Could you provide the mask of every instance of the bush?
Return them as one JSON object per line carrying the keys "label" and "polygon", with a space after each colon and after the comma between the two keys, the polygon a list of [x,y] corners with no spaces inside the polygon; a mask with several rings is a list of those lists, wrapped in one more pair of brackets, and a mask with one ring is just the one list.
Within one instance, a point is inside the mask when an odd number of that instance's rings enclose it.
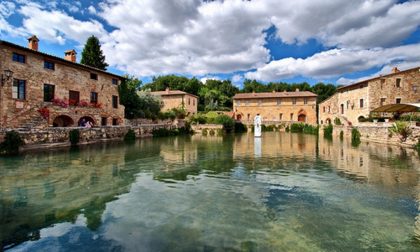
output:
{"label": "bush", "polygon": [[340,132],[339,138],[342,142],[344,138],[344,132],[342,131],[340,131]]}
{"label": "bush", "polygon": [[420,156],[420,139],[419,137],[417,144],[416,143],[415,147],[419,154]]}
{"label": "bush", "polygon": [[335,125],[341,125],[341,120],[340,119],[336,117],[334,120]]}
{"label": "bush", "polygon": [[213,123],[218,124],[222,124],[225,131],[228,133],[233,131],[235,126],[235,121],[230,117],[226,115],[222,114],[223,115],[219,115],[213,119]]}
{"label": "bush", "polygon": [[303,131],[304,124],[302,123],[293,123],[292,125],[291,123],[290,130],[293,133],[302,133]]}
{"label": "bush", "polygon": [[286,132],[290,132],[290,127],[288,126],[290,125],[286,126],[285,130]]}
{"label": "bush", "polygon": [[402,115],[404,116],[400,116],[399,120],[402,121],[411,121],[420,122],[420,115]]}
{"label": "bush", "polygon": [[125,134],[124,139],[125,142],[130,143],[135,142],[136,138],[136,137],[135,133],[133,129],[129,129],[127,133]]}
{"label": "bush", "polygon": [[359,131],[355,128],[353,128],[351,134],[351,143],[353,146],[357,146],[359,145],[361,141],[360,140],[361,135]]}
{"label": "bush", "polygon": [[198,113],[196,114],[192,116],[191,116],[189,121],[194,124],[205,124],[207,120],[206,119],[206,115],[205,115],[201,113]]}
{"label": "bush", "polygon": [[239,122],[235,122],[234,129],[235,133],[242,133],[247,132],[247,128],[243,123]]}
{"label": "bush", "polygon": [[153,137],[164,137],[171,136],[184,135],[191,134],[191,129],[190,131],[189,127],[180,127],[182,128],[172,129],[168,129],[164,128],[154,129],[152,132]]}
{"label": "bush", "polygon": [[[317,135],[319,130],[319,128],[318,126],[314,126],[302,123],[293,123],[292,125],[291,123],[290,131],[294,133],[300,133]],[[287,131],[287,128],[286,129]]]}
{"label": "bush", "polygon": [[3,155],[15,155],[19,154],[19,147],[25,144],[24,143],[18,132],[14,131],[10,131],[6,133],[4,141],[0,144],[0,154]]}
{"label": "bush", "polygon": [[78,144],[80,140],[80,131],[78,129],[74,129],[69,132],[69,139],[72,146],[73,144],[73,146]]}
{"label": "bush", "polygon": [[328,125],[323,128],[324,133],[324,137],[328,139],[332,139],[333,127],[331,124]]}
{"label": "bush", "polygon": [[407,139],[412,133],[409,123],[401,121],[398,121],[393,124],[393,126],[388,130],[392,133],[398,134],[401,142],[405,142]]}

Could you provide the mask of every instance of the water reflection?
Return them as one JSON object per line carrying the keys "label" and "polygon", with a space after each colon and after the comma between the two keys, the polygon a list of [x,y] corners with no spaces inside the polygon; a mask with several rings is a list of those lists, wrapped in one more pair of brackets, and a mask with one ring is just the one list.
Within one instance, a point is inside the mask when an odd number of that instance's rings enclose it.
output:
{"label": "water reflection", "polygon": [[102,250],[155,251],[216,250],[220,248],[236,250],[287,250],[302,251],[347,249],[414,249],[417,245],[411,241],[420,233],[420,221],[415,221],[418,214],[416,199],[420,198],[418,176],[419,159],[416,153],[395,147],[361,143],[356,149],[347,141],[325,141],[314,136],[280,133],[267,133],[260,139],[255,139],[252,134],[222,137],[207,137],[199,136],[140,140],[133,145],[117,144],[83,148],[79,150],[30,154],[17,158],[0,159],[0,239],[5,249],[19,244],[20,249],[42,251],[50,244],[55,249],[70,250],[91,249]]}

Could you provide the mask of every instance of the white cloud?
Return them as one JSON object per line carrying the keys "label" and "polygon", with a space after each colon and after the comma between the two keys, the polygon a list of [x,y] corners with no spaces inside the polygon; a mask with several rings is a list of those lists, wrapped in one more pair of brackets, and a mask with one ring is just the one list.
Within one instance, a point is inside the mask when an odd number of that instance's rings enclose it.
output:
{"label": "white cloud", "polygon": [[271,81],[298,76],[321,78],[335,77],[347,73],[366,70],[375,67],[396,63],[402,63],[406,65],[413,64],[411,65],[419,64],[420,54],[420,43],[418,44],[408,45],[391,48],[361,49],[335,49],[322,52],[314,55],[305,59],[300,59],[289,58],[273,61],[258,69],[254,72],[248,72],[245,76],[250,79],[256,79],[266,81]]}
{"label": "white cloud", "polygon": [[88,11],[89,13],[94,15],[94,14],[98,13],[97,12],[94,6],[93,7],[92,5],[88,7]]}
{"label": "white cloud", "polygon": [[239,74],[234,74],[236,75],[233,75],[231,79],[232,83],[236,86],[240,86],[243,82],[244,80],[244,76]]}
{"label": "white cloud", "polygon": [[19,10],[19,13],[25,17],[23,21],[23,27],[28,34],[35,34],[41,38],[61,44],[65,43],[68,38],[83,44],[89,36],[94,35],[100,37],[106,36],[106,32],[101,23],[95,20],[85,21],[81,21],[74,18],[61,11],[55,10],[48,11],[43,9],[40,5],[34,4],[23,5]]}
{"label": "white cloud", "polygon": [[[310,77],[334,76],[353,71],[365,70],[369,67],[384,64],[398,57],[393,53],[391,59],[388,54],[380,54],[393,50],[420,25],[420,1],[411,1],[400,4],[395,0],[301,0],[287,1],[269,0],[247,1],[237,0],[205,2],[201,0],[179,0],[167,1],[145,0],[105,0],[99,3],[99,7],[89,6],[87,10],[90,14],[100,17],[115,29],[109,33],[101,23],[94,19],[81,21],[62,11],[56,10],[57,6],[65,6],[64,2],[49,1],[46,8],[20,0],[18,11],[23,15],[23,26],[19,28],[11,26],[1,8],[5,2],[0,3],[0,30],[6,33],[35,34],[44,39],[62,44],[69,40],[73,40],[83,44],[89,35],[99,36],[108,64],[135,76],[147,76],[174,73],[194,75],[207,75],[259,69],[246,75],[262,79],[283,78],[300,74]],[[286,43],[304,43],[309,39],[315,39],[328,47],[337,47],[337,49],[314,55],[306,59],[287,58],[268,63],[271,54],[265,47],[265,30],[275,25],[277,38]],[[363,57],[375,54],[383,63],[364,62]],[[75,1],[74,7],[80,9],[81,5],[80,1]],[[352,59],[353,53],[357,54],[360,63]],[[403,58],[407,56],[403,51],[395,49]],[[380,47],[386,49],[371,49]]]}
{"label": "white cloud", "polygon": [[200,77],[200,81],[204,84],[206,84],[207,80],[220,80],[220,78],[216,76],[206,76],[201,78]]}

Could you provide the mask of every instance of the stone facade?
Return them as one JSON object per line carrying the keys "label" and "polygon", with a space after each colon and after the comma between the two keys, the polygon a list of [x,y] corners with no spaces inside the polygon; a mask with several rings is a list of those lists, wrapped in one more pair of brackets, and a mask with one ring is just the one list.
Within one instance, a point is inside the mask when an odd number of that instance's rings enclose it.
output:
{"label": "stone facade", "polygon": [[307,91],[301,92],[297,91],[295,92],[282,92],[260,93],[246,93],[238,94],[233,97],[234,101],[233,108],[235,119],[244,123],[253,122],[255,116],[259,113],[262,118],[264,124],[274,124],[280,122],[301,122],[309,124],[317,124],[316,109],[316,99],[317,95]]}
{"label": "stone facade", "polygon": [[379,107],[390,104],[403,103],[420,103],[420,67],[415,68],[402,71],[394,68],[393,73],[349,85],[338,89],[334,95],[319,105],[319,124],[326,124],[334,122],[335,118],[339,118],[342,123],[346,125],[358,125],[361,117],[365,118],[369,117],[371,111]]}
{"label": "stone facade", "polygon": [[77,126],[82,118],[92,122],[94,126],[103,125],[124,125],[124,107],[119,104],[118,91],[118,86],[124,78],[92,67],[76,63],[76,55],[74,50],[66,52],[66,60],[37,51],[35,46],[30,41],[29,48],[23,47],[4,41],[0,41],[0,73],[10,69],[13,73],[12,78],[5,79],[0,87],[0,128],[43,128],[51,126]]}
{"label": "stone facade", "polygon": [[151,92],[153,96],[154,95],[157,96],[161,98],[163,104],[162,111],[167,111],[176,108],[183,108],[187,111],[187,115],[192,115],[197,113],[198,101],[198,97],[194,95],[178,90],[172,90],[166,89],[165,91],[161,91]]}

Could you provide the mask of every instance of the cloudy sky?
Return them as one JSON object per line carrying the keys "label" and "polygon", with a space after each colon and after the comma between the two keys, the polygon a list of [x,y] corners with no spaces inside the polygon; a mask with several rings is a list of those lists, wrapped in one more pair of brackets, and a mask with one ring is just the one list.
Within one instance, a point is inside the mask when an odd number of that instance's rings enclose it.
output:
{"label": "cloudy sky", "polygon": [[239,85],[247,78],[265,82],[274,81],[298,82],[305,81],[312,83],[323,81],[340,84],[350,83],[363,78],[388,72],[395,65],[402,69],[420,66],[420,1],[372,0],[228,0],[142,0],[64,1],[42,0],[38,1],[18,0],[1,0],[0,5],[0,39],[27,46],[26,38],[34,33],[40,40],[40,50],[62,57],[64,50],[75,48],[80,54],[87,37],[93,34],[100,39],[111,72],[138,76],[146,81],[152,76],[171,74],[194,76],[200,79],[212,78],[229,79]]}

